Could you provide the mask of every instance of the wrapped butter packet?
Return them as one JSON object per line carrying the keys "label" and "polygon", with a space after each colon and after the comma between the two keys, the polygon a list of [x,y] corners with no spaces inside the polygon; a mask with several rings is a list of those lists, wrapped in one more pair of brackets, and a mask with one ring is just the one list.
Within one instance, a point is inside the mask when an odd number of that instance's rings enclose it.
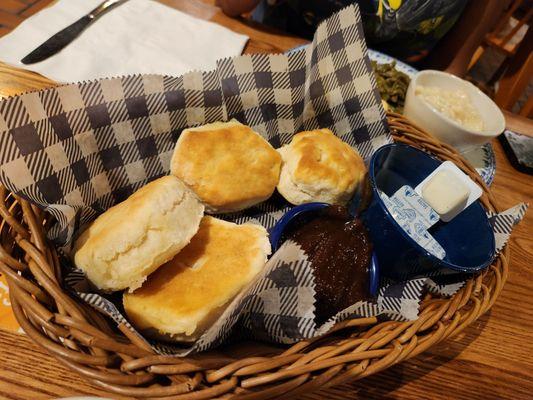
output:
{"label": "wrapped butter packet", "polygon": [[403,186],[389,198],[383,191],[380,195],[385,205],[395,220],[409,236],[421,246],[436,257],[443,260],[446,255],[446,252],[427,230],[440,219],[438,215],[410,186]]}
{"label": "wrapped butter packet", "polygon": [[[481,197],[483,191],[471,178],[462,171],[452,161],[445,161],[422,181],[414,190],[424,201],[432,204],[442,221],[449,222],[467,208],[474,202]],[[437,208],[443,208],[441,211]]]}

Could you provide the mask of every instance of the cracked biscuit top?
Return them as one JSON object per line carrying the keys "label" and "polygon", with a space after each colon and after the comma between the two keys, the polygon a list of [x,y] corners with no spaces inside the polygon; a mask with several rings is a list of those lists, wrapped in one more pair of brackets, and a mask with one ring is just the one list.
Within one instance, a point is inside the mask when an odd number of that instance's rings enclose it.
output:
{"label": "cracked biscuit top", "polygon": [[328,129],[316,129],[318,130],[300,132],[294,136],[290,144],[282,147],[278,150],[282,157],[283,161],[278,190],[291,204],[301,204],[311,202],[325,202],[331,204],[346,204],[354,194],[359,185],[363,182],[366,172],[364,161],[355,149],[336,136]]}
{"label": "cracked biscuit top", "polygon": [[272,195],[278,183],[281,164],[281,157],[267,141],[249,127],[242,124],[235,120],[227,122],[219,122],[184,130],[178,140],[171,161],[171,173],[181,179],[195,192],[206,207],[206,211],[212,213],[221,213],[238,211],[250,207],[267,199]]}

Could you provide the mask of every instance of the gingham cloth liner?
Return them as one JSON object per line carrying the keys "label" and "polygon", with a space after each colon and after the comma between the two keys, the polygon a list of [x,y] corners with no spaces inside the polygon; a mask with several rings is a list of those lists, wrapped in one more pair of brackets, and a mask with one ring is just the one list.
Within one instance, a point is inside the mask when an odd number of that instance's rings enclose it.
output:
{"label": "gingham cloth liner", "polygon": [[[189,73],[177,78],[157,75],[138,75],[72,84],[22,95],[0,102],[0,131],[7,132],[0,137],[1,178],[8,188],[36,203],[56,217],[58,221],[49,234],[59,244],[67,243],[78,228],[152,179],[168,172],[169,161],[176,139],[183,128],[234,117],[261,133],[276,147],[289,141],[293,133],[305,129],[329,127],[367,158],[380,146],[390,142],[385,120],[363,38],[358,8],[352,6],[344,9],[330,18],[318,28],[312,45],[291,54],[243,56],[218,61],[216,71]],[[226,218],[239,222],[256,219],[268,228],[274,223],[280,212],[288,208],[287,203],[271,201]]]}
{"label": "gingham cloth liner", "polygon": [[218,321],[191,347],[185,348],[173,344],[147,340],[129,324],[127,320],[114,303],[103,296],[86,291],[89,287],[82,271],[73,270],[65,279],[68,286],[85,301],[110,317],[118,324],[124,324],[138,336],[151,345],[157,353],[183,356],[215,347],[223,343],[233,334],[235,339],[249,338],[278,343],[289,344],[326,333],[334,324],[354,316],[368,316],[386,315],[389,319],[406,320],[406,318],[387,305],[392,304],[394,308],[396,298],[401,299],[403,308],[408,307],[418,309],[418,304],[426,278],[413,280],[407,284],[385,287],[380,290],[377,302],[361,301],[340,312],[321,326],[317,326],[314,321],[314,304],[315,286],[313,274],[309,273],[310,265],[306,255],[296,243],[288,240],[269,261],[260,276],[230,304]]}
{"label": "gingham cloth liner", "polygon": [[[394,282],[383,279],[376,301],[360,301],[337,314],[321,326],[317,326],[314,321],[314,300],[315,288],[314,275],[309,273],[310,265],[306,255],[297,244],[289,240],[273,255],[258,278],[230,304],[218,321],[191,347],[185,348],[172,344],[153,341],[148,342],[135,330],[112,302],[97,294],[86,292],[89,288],[83,272],[74,270],[66,278],[66,283],[84,300],[109,316],[118,324],[124,324],[138,336],[150,344],[157,353],[184,356],[196,352],[204,351],[222,344],[232,335],[234,340],[245,338],[250,338],[284,344],[289,344],[324,334],[336,323],[354,317],[364,317],[379,316],[398,321],[415,320],[418,315],[420,301],[425,289],[444,296],[451,296],[464,285],[465,275],[443,276],[439,273],[402,282]],[[494,229],[497,253],[501,251],[509,238],[511,230],[523,217],[527,208],[527,204],[522,203],[499,214],[488,212],[489,220]],[[444,283],[438,283],[444,278]]]}
{"label": "gingham cloth liner", "polygon": [[[78,228],[152,179],[168,173],[169,160],[176,140],[183,128],[234,117],[261,133],[276,147],[289,141],[293,132],[320,127],[329,127],[368,159],[377,148],[392,141],[386,130],[385,118],[366,51],[358,8],[350,5],[320,25],[310,46],[290,54],[242,56],[219,61],[215,71],[189,73],[179,77],[139,75],[72,84],[13,97],[0,102],[0,179],[7,188],[35,203],[56,217],[58,222],[49,233],[58,245],[67,244]],[[298,316],[299,307],[288,307],[306,300],[302,296],[315,286],[308,281],[311,274],[298,263],[283,264],[287,274],[277,274],[278,269],[272,260],[266,270],[274,274],[251,289],[255,292],[245,301],[241,298],[196,345],[194,350],[202,350],[220,343],[228,337],[240,314],[244,326],[259,326],[271,340],[290,342],[322,332],[335,321],[331,321],[323,327],[314,327],[309,316]],[[383,287],[377,304],[360,303],[339,314],[335,320],[340,320],[354,314],[363,316],[382,314],[394,319],[414,317],[423,283],[419,280]],[[269,228],[290,206],[278,196],[274,196],[271,200],[240,213],[222,216],[235,222],[256,221]],[[84,293],[80,286],[85,286],[79,273],[72,272],[66,282],[74,285],[83,299],[110,316],[118,323],[129,325],[112,302],[95,293]],[[176,353],[175,346],[157,346],[158,351]],[[281,309],[265,311],[263,305],[277,303]],[[286,277],[292,285],[284,284]]]}

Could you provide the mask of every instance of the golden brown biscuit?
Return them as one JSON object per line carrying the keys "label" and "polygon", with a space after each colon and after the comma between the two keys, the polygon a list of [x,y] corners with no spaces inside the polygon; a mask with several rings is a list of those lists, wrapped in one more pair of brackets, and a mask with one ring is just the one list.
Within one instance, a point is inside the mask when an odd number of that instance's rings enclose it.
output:
{"label": "golden brown biscuit", "polygon": [[127,288],[134,289],[142,284],[147,275],[169,260],[187,245],[198,229],[204,208],[194,193],[177,178],[173,176],[165,176],[149,183],[137,191],[124,201],[111,208],[97,218],[76,240],[74,248],[74,261],[77,267],[83,270],[91,282],[101,289],[109,291],[121,290]]}
{"label": "golden brown biscuit", "polygon": [[324,202],[332,204],[346,204],[355,192],[358,186],[364,179],[366,172],[364,162],[356,150],[336,136],[328,129],[320,129],[311,131],[300,132],[294,136],[290,144],[282,147],[277,151],[282,155],[283,163],[279,183],[277,188],[284,198],[294,205],[312,202]]}
{"label": "golden brown biscuit", "polygon": [[268,142],[250,128],[234,120],[225,123],[219,122],[196,128],[184,130],[178,139],[171,162],[171,173],[184,181],[199,197],[206,207],[206,211],[212,213],[220,213],[238,211],[244,209],[268,199],[272,194],[278,182],[281,164],[281,157],[271,146]]}
{"label": "golden brown biscuit", "polygon": [[214,218],[206,215],[202,220],[198,232],[180,253],[150,276],[143,286],[132,293],[126,293],[123,298],[125,310],[131,322],[139,329],[149,336],[189,342],[197,340],[200,335],[215,322],[231,301],[262,269],[270,252],[270,246],[266,231],[262,226],[249,224],[239,225]]}

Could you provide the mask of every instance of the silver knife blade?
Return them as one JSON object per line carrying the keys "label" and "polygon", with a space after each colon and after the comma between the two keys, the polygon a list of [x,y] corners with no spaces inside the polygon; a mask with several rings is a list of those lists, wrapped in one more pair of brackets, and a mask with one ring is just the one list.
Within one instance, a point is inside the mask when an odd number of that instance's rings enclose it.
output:
{"label": "silver knife blade", "polygon": [[52,36],[39,46],[23,58],[21,60],[22,63],[27,65],[42,61],[57,53],[69,44],[78,36],[93,22],[105,13],[115,7],[125,2],[127,0],[106,0],[89,13],[57,33]]}

